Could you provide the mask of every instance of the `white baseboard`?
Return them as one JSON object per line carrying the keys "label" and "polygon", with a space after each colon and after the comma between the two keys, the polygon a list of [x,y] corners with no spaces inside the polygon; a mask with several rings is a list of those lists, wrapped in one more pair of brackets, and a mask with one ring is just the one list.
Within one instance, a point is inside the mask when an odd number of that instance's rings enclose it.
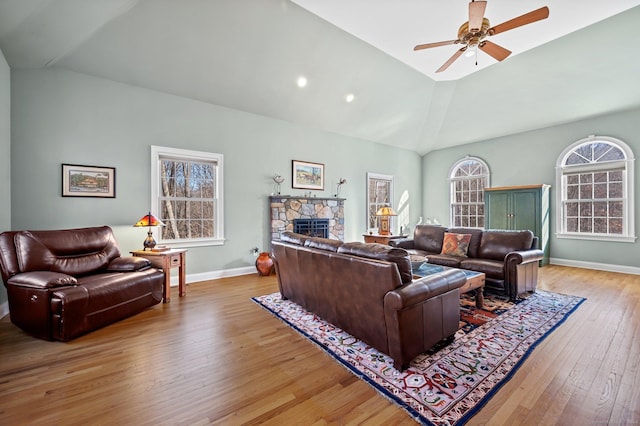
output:
{"label": "white baseboard", "polygon": [[[255,266],[248,266],[246,267],[229,269],[225,270],[204,272],[204,273],[191,274],[187,274],[186,279],[187,284],[192,283],[211,280],[223,278],[244,275],[253,274],[257,273]],[[174,275],[171,278],[171,286],[178,286],[178,277]]]}
{"label": "white baseboard", "polygon": [[623,273],[631,274],[640,275],[640,268],[622,265],[616,265],[600,263],[554,258],[550,258],[550,263],[555,265],[568,266],[576,267],[581,268]]}

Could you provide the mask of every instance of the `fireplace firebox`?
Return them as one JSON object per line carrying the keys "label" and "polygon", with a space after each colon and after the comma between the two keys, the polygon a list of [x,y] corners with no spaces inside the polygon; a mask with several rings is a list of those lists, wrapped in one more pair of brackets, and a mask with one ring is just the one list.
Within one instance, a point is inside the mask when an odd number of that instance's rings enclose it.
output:
{"label": "fireplace firebox", "polygon": [[314,237],[319,237],[328,238],[329,232],[329,219],[315,219],[294,219],[294,232],[297,233],[307,235]]}

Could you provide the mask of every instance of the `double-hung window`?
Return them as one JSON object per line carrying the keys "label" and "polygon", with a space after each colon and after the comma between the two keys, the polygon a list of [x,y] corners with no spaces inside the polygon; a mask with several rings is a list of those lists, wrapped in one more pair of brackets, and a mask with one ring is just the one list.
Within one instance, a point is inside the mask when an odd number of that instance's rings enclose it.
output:
{"label": "double-hung window", "polygon": [[223,244],[224,240],[223,199],[222,195],[223,181],[223,155],[213,153],[155,146],[151,146],[152,211],[157,213],[164,226],[159,229],[159,243],[178,243],[182,246],[213,245]]}
{"label": "double-hung window", "polygon": [[631,242],[635,241],[634,231],[633,172],[633,155],[628,146],[617,139],[599,136],[590,136],[571,145],[562,152],[556,164],[557,196],[557,238],[595,239]]}
{"label": "double-hung window", "polygon": [[451,169],[449,177],[450,181],[450,192],[451,196],[450,207],[450,226],[484,228],[484,188],[489,186],[489,169],[485,162],[478,158],[472,157],[466,157],[454,164]]}

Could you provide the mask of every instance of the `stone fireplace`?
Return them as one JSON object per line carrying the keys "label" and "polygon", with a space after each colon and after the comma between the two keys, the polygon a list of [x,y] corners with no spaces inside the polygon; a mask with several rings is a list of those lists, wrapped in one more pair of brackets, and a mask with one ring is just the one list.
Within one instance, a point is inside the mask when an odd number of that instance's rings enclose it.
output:
{"label": "stone fireplace", "polygon": [[327,198],[311,197],[289,196],[269,196],[271,216],[271,237],[276,240],[279,239],[280,233],[287,231],[294,231],[294,220],[299,219],[328,219],[328,228],[327,237],[331,239],[344,240],[344,205],[345,199],[341,198]]}

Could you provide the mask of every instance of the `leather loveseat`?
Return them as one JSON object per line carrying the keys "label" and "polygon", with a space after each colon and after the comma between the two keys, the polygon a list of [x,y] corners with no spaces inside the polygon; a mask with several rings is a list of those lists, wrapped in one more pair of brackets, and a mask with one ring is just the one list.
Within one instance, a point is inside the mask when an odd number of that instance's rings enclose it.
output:
{"label": "leather loveseat", "polygon": [[405,249],[411,254],[425,256],[429,263],[486,273],[485,288],[503,294],[515,300],[519,294],[536,291],[539,262],[543,257],[543,251],[537,248],[538,240],[530,230],[509,231],[505,230],[485,230],[474,228],[448,228],[438,225],[418,225],[415,229],[413,238],[397,239],[391,240],[390,244],[396,247]]}
{"label": "leather loveseat", "polygon": [[347,242],[283,232],[278,240],[272,241],[272,251],[281,295],[389,356],[393,359],[395,368],[399,370],[407,368],[411,360],[443,339],[452,339],[459,326],[460,312],[459,289],[466,281],[463,271],[453,270],[419,279],[413,279],[408,252],[404,250],[380,244],[368,244],[357,242]]}
{"label": "leather loveseat", "polygon": [[10,231],[0,234],[0,268],[7,291],[11,322],[37,338],[66,341],[139,312],[160,302],[163,294],[164,273],[150,266],[149,260],[139,257],[122,257],[111,229],[106,226],[78,229],[43,231]]}

